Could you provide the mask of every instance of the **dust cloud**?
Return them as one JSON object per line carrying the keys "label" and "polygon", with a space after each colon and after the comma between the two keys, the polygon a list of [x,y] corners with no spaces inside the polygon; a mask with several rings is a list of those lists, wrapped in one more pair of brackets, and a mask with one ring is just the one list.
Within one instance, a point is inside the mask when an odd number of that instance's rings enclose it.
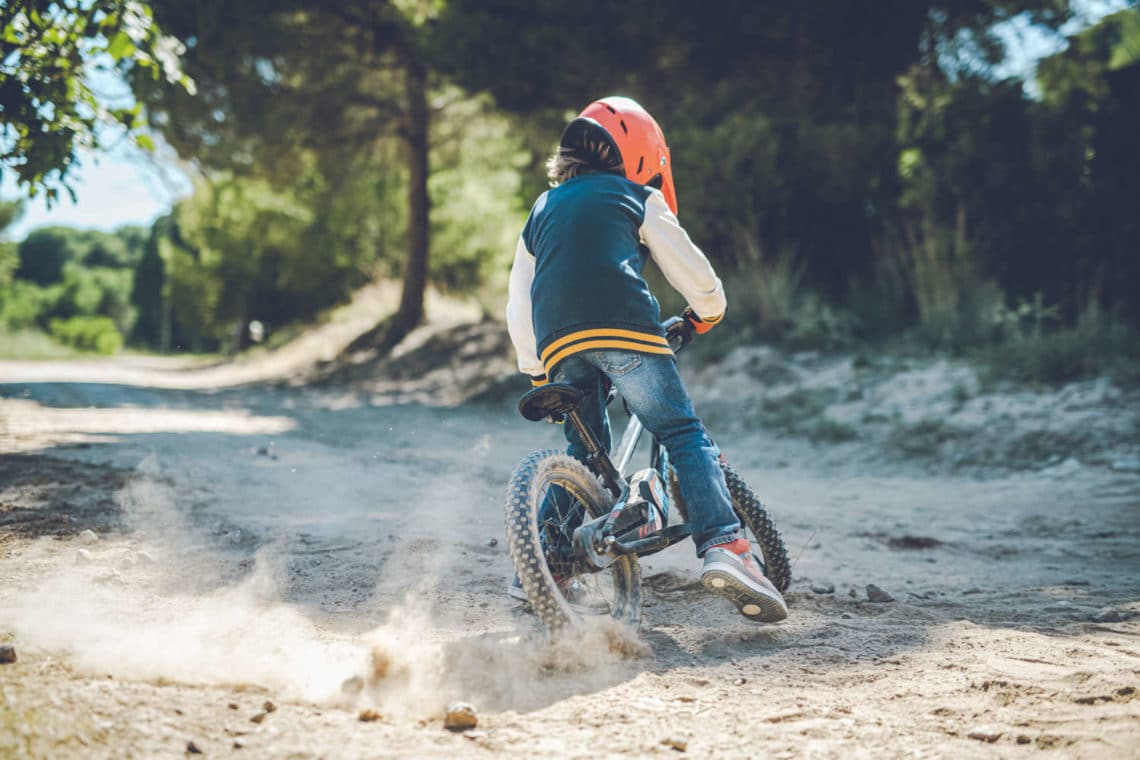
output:
{"label": "dust cloud", "polygon": [[[363,634],[347,634],[322,623],[319,610],[285,598],[289,549],[282,541],[263,544],[241,562],[232,529],[197,524],[153,455],[143,460],[128,483],[116,496],[126,530],[106,538],[74,541],[74,563],[58,562],[58,542],[46,538],[30,545],[25,555],[28,565],[42,570],[21,579],[19,590],[0,601],[0,616],[24,648],[63,658],[79,673],[142,681],[263,688],[282,700],[381,711],[386,717],[413,720],[440,716],[449,700],[473,700],[481,709],[527,709],[574,685],[588,687],[612,682],[615,672],[649,651],[632,632],[608,620],[552,638],[515,619],[496,631],[479,625],[477,635],[441,616],[430,604],[462,569],[456,559],[427,564],[416,560],[423,553],[438,554],[439,541],[451,542],[452,535],[432,540],[413,533],[394,547],[375,588],[371,613],[384,621]],[[417,517],[434,526],[451,525],[449,532],[463,529],[446,496],[457,492],[451,477],[441,475],[417,509]]]}

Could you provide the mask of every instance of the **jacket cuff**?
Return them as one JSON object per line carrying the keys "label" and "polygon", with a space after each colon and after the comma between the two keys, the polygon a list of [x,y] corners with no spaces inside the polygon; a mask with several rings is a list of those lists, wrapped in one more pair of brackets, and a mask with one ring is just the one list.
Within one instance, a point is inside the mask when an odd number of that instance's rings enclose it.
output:
{"label": "jacket cuff", "polygon": [[548,383],[548,377],[544,374],[539,375],[528,375],[529,378],[533,387],[539,387],[544,385]]}

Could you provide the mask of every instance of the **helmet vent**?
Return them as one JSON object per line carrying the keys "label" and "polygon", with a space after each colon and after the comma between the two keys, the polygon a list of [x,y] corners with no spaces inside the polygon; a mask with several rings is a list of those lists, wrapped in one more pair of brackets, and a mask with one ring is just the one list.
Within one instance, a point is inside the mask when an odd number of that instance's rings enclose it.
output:
{"label": "helmet vent", "polygon": [[643,156],[639,158],[638,166],[636,172],[638,175],[642,172],[644,165],[644,158]]}
{"label": "helmet vent", "polygon": [[624,120],[621,120],[620,123],[621,128],[622,128],[624,133],[628,135],[629,131]]}
{"label": "helmet vent", "polygon": [[616,109],[610,105],[606,103],[602,103],[602,105],[612,113],[615,114],[617,113]]}

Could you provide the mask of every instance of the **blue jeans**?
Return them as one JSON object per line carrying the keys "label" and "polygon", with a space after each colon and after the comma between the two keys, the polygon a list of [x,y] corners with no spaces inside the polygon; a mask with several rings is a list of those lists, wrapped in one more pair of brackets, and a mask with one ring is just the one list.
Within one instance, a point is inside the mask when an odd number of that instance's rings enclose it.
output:
{"label": "blue jeans", "polygon": [[[560,362],[552,374],[551,380],[573,384],[588,394],[578,409],[607,451],[611,448],[610,426],[605,405],[605,378],[613,383],[631,411],[665,448],[677,475],[699,557],[711,546],[732,541],[739,536],[740,524],[733,510],[725,479],[719,464],[720,453],[697,416],[671,356],[611,350],[579,353]],[[585,462],[587,451],[574,427],[566,423],[564,432],[569,443],[568,454]]]}

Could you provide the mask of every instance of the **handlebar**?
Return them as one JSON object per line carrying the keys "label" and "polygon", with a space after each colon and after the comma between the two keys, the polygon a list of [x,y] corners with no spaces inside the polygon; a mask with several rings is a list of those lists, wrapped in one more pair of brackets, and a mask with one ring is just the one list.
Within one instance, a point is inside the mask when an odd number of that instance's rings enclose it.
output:
{"label": "handlebar", "polygon": [[691,342],[696,334],[695,328],[690,321],[680,316],[674,316],[667,319],[662,325],[672,350],[677,353]]}

